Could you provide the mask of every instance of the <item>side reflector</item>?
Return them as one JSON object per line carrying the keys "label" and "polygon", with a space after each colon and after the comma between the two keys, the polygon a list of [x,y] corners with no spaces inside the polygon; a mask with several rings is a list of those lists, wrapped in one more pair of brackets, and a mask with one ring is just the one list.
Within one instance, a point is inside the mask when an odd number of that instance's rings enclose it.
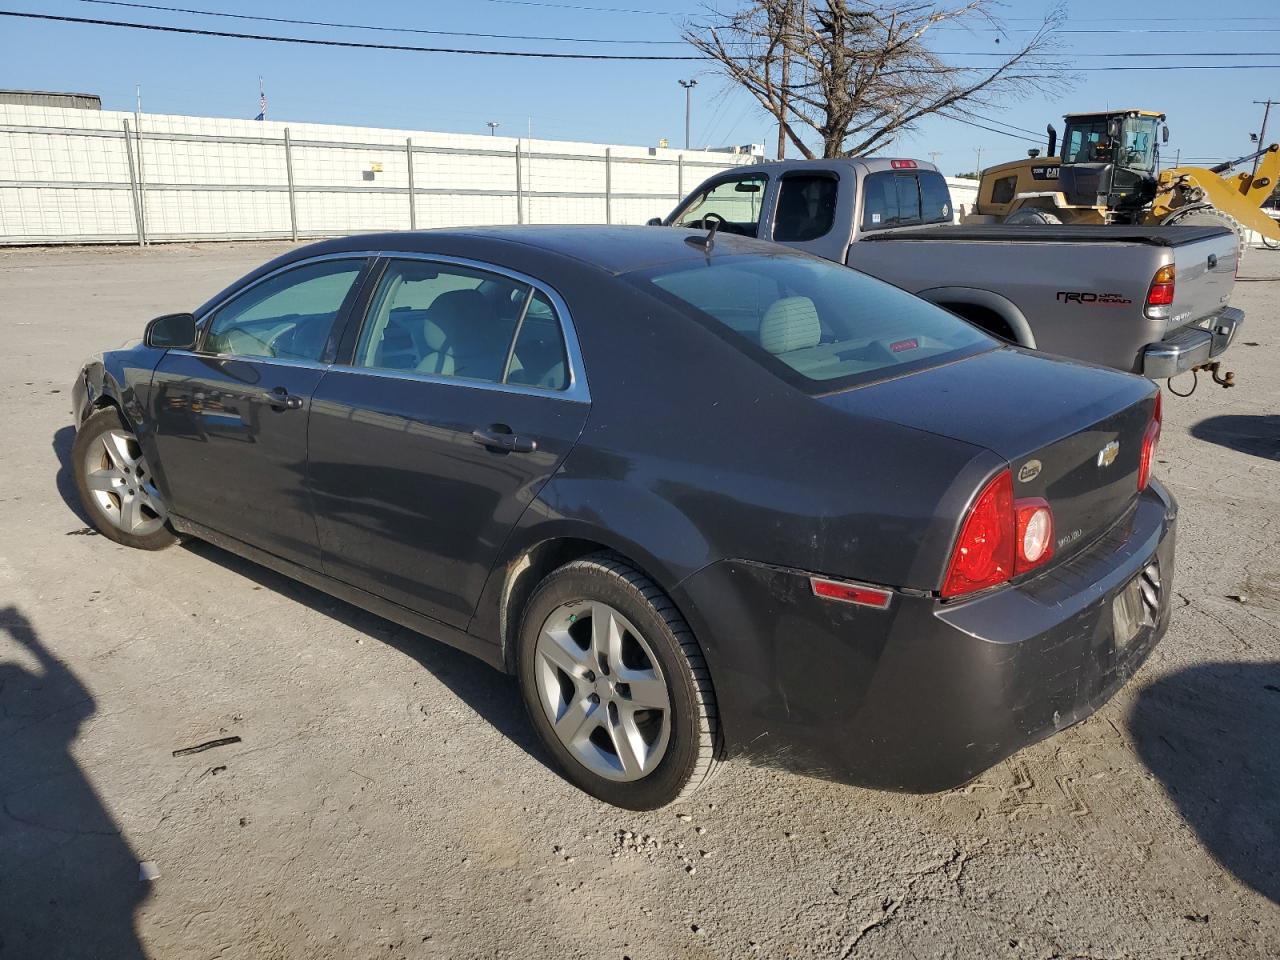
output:
{"label": "side reflector", "polygon": [[889,608],[892,595],[891,591],[855,584],[815,577],[810,578],[813,593],[817,597],[881,609]]}

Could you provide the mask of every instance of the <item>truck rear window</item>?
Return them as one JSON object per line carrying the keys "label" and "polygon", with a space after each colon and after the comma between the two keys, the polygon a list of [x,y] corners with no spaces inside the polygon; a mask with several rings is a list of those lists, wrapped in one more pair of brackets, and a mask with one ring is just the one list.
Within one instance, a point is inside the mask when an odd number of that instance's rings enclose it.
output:
{"label": "truck rear window", "polygon": [[825,392],[943,362],[995,347],[997,342],[956,316],[902,290],[844,266],[807,256],[745,255],[719,257],[713,254],[708,263],[661,267],[631,274],[627,278],[705,325],[786,380],[810,392]]}
{"label": "truck rear window", "polygon": [[902,226],[951,222],[953,215],[948,188],[944,177],[935,172],[922,170],[917,172],[883,171],[870,174],[864,177],[862,227],[863,232]]}

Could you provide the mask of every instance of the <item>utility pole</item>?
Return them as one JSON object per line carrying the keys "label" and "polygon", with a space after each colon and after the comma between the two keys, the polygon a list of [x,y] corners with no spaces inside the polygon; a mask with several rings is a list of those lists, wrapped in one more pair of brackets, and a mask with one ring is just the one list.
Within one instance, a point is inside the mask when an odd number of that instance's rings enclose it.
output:
{"label": "utility pole", "polygon": [[930,151],[928,155],[936,168],[937,164],[938,156],[942,156],[940,151]]}
{"label": "utility pole", "polygon": [[699,82],[695,79],[683,80],[678,81],[679,85],[684,88],[686,95],[685,124],[685,150],[690,149],[690,128],[691,106],[691,92],[693,87]]}
{"label": "utility pole", "polygon": [[[1258,145],[1259,149],[1263,149],[1268,145],[1266,141],[1266,132],[1270,109],[1272,105],[1280,105],[1280,102],[1274,101],[1268,98],[1266,101],[1254,101],[1254,105],[1264,105],[1264,115],[1260,132],[1258,136]],[[1253,163],[1253,169],[1251,173],[1256,174],[1260,161],[1260,157],[1255,157]]]}
{"label": "utility pole", "polygon": [[491,136],[496,135],[496,129],[500,126],[500,122],[496,121],[488,121],[487,124],[490,130]]}
{"label": "utility pole", "polygon": [[976,148],[977,158],[977,171],[980,175],[982,171],[981,158],[983,148],[980,146]]}

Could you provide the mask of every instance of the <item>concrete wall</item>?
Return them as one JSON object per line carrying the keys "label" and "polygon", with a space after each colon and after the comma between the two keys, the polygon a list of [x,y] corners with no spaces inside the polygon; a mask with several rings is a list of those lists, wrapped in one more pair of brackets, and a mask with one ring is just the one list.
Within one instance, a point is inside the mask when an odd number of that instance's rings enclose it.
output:
{"label": "concrete wall", "polygon": [[[592,222],[639,223],[668,212],[683,193],[711,174],[753,158],[720,153],[317,124],[87,111],[43,106],[0,104],[0,244],[63,242],[138,242],[139,211],[147,240],[314,236],[375,230],[518,222]],[[414,188],[410,206],[410,169]]]}

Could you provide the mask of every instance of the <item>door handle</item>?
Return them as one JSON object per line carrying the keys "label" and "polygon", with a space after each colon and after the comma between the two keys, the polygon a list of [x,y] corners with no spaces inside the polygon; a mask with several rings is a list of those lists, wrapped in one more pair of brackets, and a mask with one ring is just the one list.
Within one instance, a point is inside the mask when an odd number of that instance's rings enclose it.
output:
{"label": "door handle", "polygon": [[505,431],[493,428],[486,430],[474,430],[471,435],[474,442],[487,448],[504,452],[525,453],[532,453],[538,448],[535,440],[517,435],[510,432],[509,428]]}
{"label": "door handle", "polygon": [[300,409],[303,405],[303,398],[299,396],[290,394],[282,387],[277,387],[272,390],[261,395],[260,399],[274,409],[283,410],[289,410]]}

